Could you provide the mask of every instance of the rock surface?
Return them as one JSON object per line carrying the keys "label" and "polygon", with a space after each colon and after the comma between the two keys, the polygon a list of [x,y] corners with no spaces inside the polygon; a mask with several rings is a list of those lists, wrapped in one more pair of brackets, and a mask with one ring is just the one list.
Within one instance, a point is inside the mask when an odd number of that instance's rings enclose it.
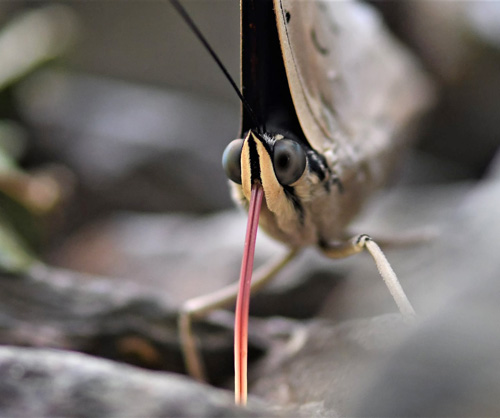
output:
{"label": "rock surface", "polygon": [[[387,315],[370,319],[347,321],[341,323],[314,320],[306,323],[287,324],[291,327],[289,340],[278,340],[266,357],[254,370],[254,375],[258,376],[251,384],[251,393],[275,405],[279,405],[286,411],[300,413],[303,417],[346,416],[358,388],[373,371],[374,367],[388,357],[391,349],[395,347],[411,329],[411,323],[407,323],[398,315]],[[283,324],[273,324],[273,320],[269,320],[267,327],[283,327]]]}
{"label": "rock surface", "polygon": [[31,78],[18,91],[18,101],[25,117],[38,133],[38,148],[41,155],[48,155],[66,162],[78,175],[81,189],[75,197],[86,211],[121,209],[148,211],[178,211],[187,210],[204,211],[225,208],[231,204],[227,190],[227,182],[220,163],[224,148],[237,132],[238,111],[223,102],[171,90],[163,91],[143,86],[134,86],[115,80],[48,70]]}
{"label": "rock surface", "polygon": [[271,415],[270,411],[265,411],[263,407],[253,406],[254,411],[236,407],[231,396],[227,393],[195,383],[184,377],[167,373],[150,372],[81,354],[57,350],[46,350],[11,347],[0,347],[0,415],[4,416],[24,418],[31,417],[44,418],[76,416],[83,417],[120,418],[155,417],[245,417]]}
{"label": "rock surface", "polygon": [[410,338],[379,365],[376,373],[362,385],[357,387],[353,396],[354,401],[349,412],[349,416],[378,417],[444,417],[469,417],[474,416],[495,417],[500,415],[500,336],[497,320],[500,313],[499,302],[500,287],[497,273],[493,276],[477,276],[474,282],[460,288],[459,294],[449,299],[448,303],[428,318],[415,329]]}
{"label": "rock surface", "polygon": [[422,265],[421,271],[413,270],[413,281],[425,275],[433,278],[427,297],[421,295],[419,303],[427,313],[424,320],[406,342],[393,353],[390,362],[380,367],[378,376],[372,380],[358,396],[357,406],[351,412],[357,416],[431,416],[498,416],[500,412],[500,334],[497,322],[500,312],[499,304],[500,286],[498,278],[500,263],[495,243],[500,231],[500,222],[497,209],[500,202],[500,182],[498,174],[485,181],[468,195],[453,215],[444,234],[432,245],[432,258]]}
{"label": "rock surface", "polygon": [[[419,315],[418,322],[406,331],[399,340],[391,340],[376,323],[384,317],[369,321],[360,320],[322,329],[317,323],[306,329],[298,350],[287,350],[287,344],[297,348],[294,332],[286,343],[281,342],[279,361],[275,360],[276,352],[271,351],[252,388],[263,398],[286,407],[291,404],[311,406],[310,416],[497,416],[500,411],[499,394],[500,334],[495,320],[500,314],[498,273],[500,266],[496,247],[491,245],[500,232],[500,224],[497,213],[500,185],[498,178],[493,176],[464,195],[454,204],[443,225],[442,233],[427,244],[411,249],[405,254],[400,250],[388,255],[400,274],[405,288]],[[331,309],[323,311],[324,316],[353,315],[366,313],[366,301],[375,296],[369,307],[387,308],[372,290],[375,286],[369,283],[363,287],[360,283],[369,273],[362,261],[344,283],[348,283],[351,290],[340,295],[334,293],[327,304]],[[366,350],[367,341],[378,342],[376,350]],[[336,301],[343,301],[341,307],[332,307]],[[349,300],[353,306],[346,311]],[[362,345],[350,333],[360,338]]]}

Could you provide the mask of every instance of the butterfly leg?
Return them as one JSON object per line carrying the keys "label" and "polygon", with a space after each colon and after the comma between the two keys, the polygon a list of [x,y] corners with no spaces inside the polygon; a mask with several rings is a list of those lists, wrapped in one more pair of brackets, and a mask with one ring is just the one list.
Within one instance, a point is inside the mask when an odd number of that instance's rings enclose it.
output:
{"label": "butterfly leg", "polygon": [[[376,239],[378,246],[384,249],[393,248],[401,248],[405,247],[425,244],[431,242],[441,235],[440,231],[437,227],[430,226],[426,227],[420,227],[417,229],[411,230],[413,229],[398,232],[397,235],[393,234],[377,234]],[[354,231],[351,236],[359,236]]]}
{"label": "butterfly leg", "polygon": [[[219,290],[209,294],[187,300],[180,309],[178,322],[178,326],[181,348],[188,373],[196,379],[200,381],[206,381],[206,377],[203,365],[192,329],[192,323],[193,319],[201,318],[216,309],[222,308],[233,303],[236,299],[239,285],[237,282]],[[293,249],[277,259],[271,261],[255,271],[251,287],[252,293],[258,290],[275,277],[277,273],[291,261],[297,255],[298,250]]]}
{"label": "butterfly leg", "polygon": [[404,316],[413,317],[415,312],[399,282],[395,273],[381,249],[370,236],[364,234],[356,236],[350,240],[342,242],[330,244],[322,247],[323,252],[330,258],[344,258],[361,252],[366,249],[375,261],[378,270],[390,292],[400,311]]}

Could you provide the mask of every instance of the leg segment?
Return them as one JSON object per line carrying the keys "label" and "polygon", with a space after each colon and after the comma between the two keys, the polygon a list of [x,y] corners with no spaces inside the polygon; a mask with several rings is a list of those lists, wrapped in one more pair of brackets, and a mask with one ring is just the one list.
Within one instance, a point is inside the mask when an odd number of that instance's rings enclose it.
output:
{"label": "leg segment", "polygon": [[408,317],[413,317],[415,312],[387,259],[378,245],[367,234],[361,234],[347,241],[331,244],[322,248],[323,252],[330,258],[344,258],[359,253],[365,249],[370,253],[376,264],[378,270],[402,314]]}
{"label": "leg segment", "polygon": [[[178,326],[181,348],[188,373],[199,381],[205,381],[206,377],[200,356],[192,330],[192,319],[202,317],[216,309],[222,308],[232,303],[236,300],[238,289],[238,284],[237,282],[215,292],[188,300],[184,303],[180,309]],[[299,250],[291,250],[283,256],[264,265],[255,272],[251,287],[252,293],[256,291],[262,287],[275,277],[277,273],[291,261],[297,254]]]}

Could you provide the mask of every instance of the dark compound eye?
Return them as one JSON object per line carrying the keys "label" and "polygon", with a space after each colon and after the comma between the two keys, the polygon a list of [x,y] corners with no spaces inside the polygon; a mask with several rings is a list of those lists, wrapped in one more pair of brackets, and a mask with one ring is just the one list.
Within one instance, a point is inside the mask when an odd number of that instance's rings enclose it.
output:
{"label": "dark compound eye", "polygon": [[222,160],[222,164],[225,171],[227,177],[232,181],[238,184],[241,184],[241,154],[243,143],[243,139],[235,139],[227,145],[223,153]]}
{"label": "dark compound eye", "polygon": [[296,142],[291,140],[284,139],[276,142],[274,146],[273,159],[274,171],[279,182],[283,185],[290,185],[299,179],[302,175],[306,166],[306,154],[300,145]]}

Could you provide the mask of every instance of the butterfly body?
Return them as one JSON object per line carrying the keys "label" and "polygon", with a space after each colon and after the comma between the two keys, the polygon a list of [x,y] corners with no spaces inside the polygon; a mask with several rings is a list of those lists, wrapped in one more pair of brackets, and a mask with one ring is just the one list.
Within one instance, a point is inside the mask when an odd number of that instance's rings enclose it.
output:
{"label": "butterfly body", "polygon": [[[241,161],[241,172],[245,166],[252,167],[252,178],[247,176],[248,185],[231,182],[234,199],[247,209],[250,198],[250,183],[257,180],[264,188],[264,197],[259,225],[270,235],[294,249],[315,244],[323,247],[346,238],[345,229],[373,192],[388,182],[407,143],[407,136],[398,126],[406,126],[408,121],[404,112],[396,118],[388,114],[388,101],[405,99],[412,91],[404,85],[403,67],[411,68],[412,62],[409,57],[386,59],[386,49],[399,47],[380,30],[380,22],[370,8],[353,2],[325,2],[286,0],[247,0],[242,2],[242,91],[256,115],[252,117],[243,110],[240,142],[252,141],[252,147],[261,149]],[[295,141],[305,152],[306,164],[303,174],[291,184],[283,184],[276,176],[273,158],[273,147],[283,139]],[[350,38],[359,49],[352,51],[344,45]],[[411,107],[417,108],[422,102],[416,94],[417,99]],[[394,127],[387,126],[389,116]]]}
{"label": "butterfly body", "polygon": [[[383,252],[369,236],[364,234],[348,239],[346,232],[348,226],[374,191],[388,183],[410,141],[414,123],[431,102],[433,90],[415,60],[384,30],[377,14],[368,6],[354,1],[280,0],[241,0],[241,92],[211,49],[207,48],[228,78],[242,101],[242,118],[239,138],[231,142],[224,151],[223,163],[235,200],[250,212],[239,283],[188,301],[182,307],[179,319],[180,336],[188,370],[199,379],[203,379],[203,368],[191,330],[191,319],[237,300],[235,316],[235,401],[245,404],[247,395],[247,357],[249,293],[269,282],[304,246],[317,246],[330,258],[342,258],[367,250],[373,258],[378,270],[402,314],[412,318],[414,311]],[[252,277],[253,259],[258,223],[268,234],[290,247],[288,254],[262,268]],[[190,22],[195,33],[200,31]],[[206,42],[198,32],[200,40]]]}

